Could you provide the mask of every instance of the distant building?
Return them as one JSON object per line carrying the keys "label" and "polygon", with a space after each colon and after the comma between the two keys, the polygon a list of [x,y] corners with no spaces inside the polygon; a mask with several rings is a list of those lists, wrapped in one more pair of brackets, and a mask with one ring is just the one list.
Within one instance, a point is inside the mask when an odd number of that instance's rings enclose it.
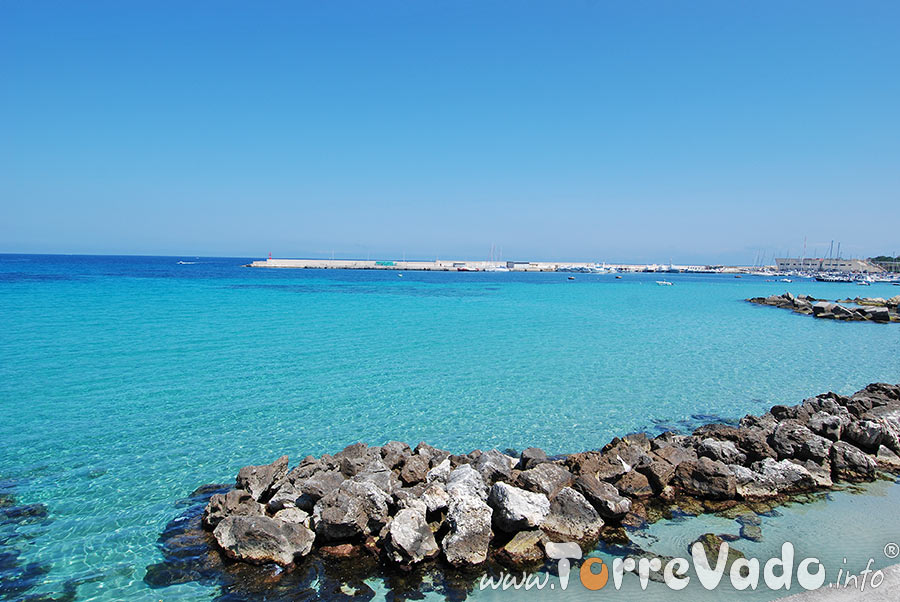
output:
{"label": "distant building", "polygon": [[840,258],[776,258],[777,267],[779,271],[833,272],[852,273],[873,273],[884,272],[883,268],[864,260]]}

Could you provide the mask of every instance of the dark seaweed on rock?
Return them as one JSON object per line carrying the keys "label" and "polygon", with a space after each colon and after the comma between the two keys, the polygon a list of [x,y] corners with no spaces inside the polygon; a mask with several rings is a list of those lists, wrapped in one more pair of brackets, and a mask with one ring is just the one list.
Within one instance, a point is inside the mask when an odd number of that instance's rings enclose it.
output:
{"label": "dark seaweed on rock", "polygon": [[624,553],[635,550],[627,534],[661,518],[680,519],[710,511],[737,519],[744,539],[762,538],[757,516],[776,515],[775,506],[834,488],[836,483],[874,480],[880,471],[900,473],[900,385],[872,384],[849,397],[827,392],[793,406],[774,406],[764,414],[727,422],[715,416],[689,434],[666,432],[652,438],[642,432],[615,438],[600,449],[549,458],[541,449],[528,448],[516,457],[493,449],[458,456],[422,443],[414,448],[397,441],[373,448],[358,442],[333,455],[304,458],[292,469],[285,455],[271,464],[245,467],[239,471],[234,488],[205,486],[182,504],[190,507],[167,527],[159,541],[165,562],[149,567],[145,581],[154,588],[191,580],[220,585],[223,599],[338,599],[348,595],[367,598],[375,594],[363,580],[374,576],[382,580],[394,599],[413,599],[430,590],[451,599],[464,599],[480,575],[505,567],[551,569],[545,550],[547,542],[576,541],[588,550],[601,541]]}

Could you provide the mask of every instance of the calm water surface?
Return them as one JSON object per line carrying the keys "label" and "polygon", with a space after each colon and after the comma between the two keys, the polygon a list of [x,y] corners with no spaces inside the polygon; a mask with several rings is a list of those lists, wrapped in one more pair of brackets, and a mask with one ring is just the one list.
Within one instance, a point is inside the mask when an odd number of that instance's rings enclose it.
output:
{"label": "calm water surface", "polygon": [[[900,287],[795,282],[791,284],[713,275],[666,275],[676,286],[658,287],[653,274],[593,275],[482,273],[406,273],[402,279],[393,271],[257,270],[239,267],[250,260],[214,258],[29,256],[0,255],[0,490],[21,504],[44,503],[48,517],[0,527],[0,599],[69,592],[79,599],[209,599],[217,591],[194,585],[151,591],[142,581],[146,565],[161,561],[155,539],[177,511],[172,504],[203,483],[229,481],[243,464],[267,462],[286,452],[293,458],[336,451],[353,442],[424,441],[454,451],[539,446],[555,454],[600,447],[616,433],[686,429],[709,419],[733,419],[829,390],[847,394],[873,381],[900,382],[900,325],[851,324],[817,320],[743,302],[746,297],[789,291],[827,298],[898,295]],[[876,499],[896,499],[895,486]]]}

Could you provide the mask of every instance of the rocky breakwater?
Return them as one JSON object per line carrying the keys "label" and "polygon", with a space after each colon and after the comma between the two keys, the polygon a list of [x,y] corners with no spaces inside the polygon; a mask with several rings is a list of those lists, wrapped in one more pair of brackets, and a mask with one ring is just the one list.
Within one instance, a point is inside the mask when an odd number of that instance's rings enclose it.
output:
{"label": "rocky breakwater", "polygon": [[415,449],[396,441],[374,448],[358,442],[333,455],[305,458],[291,469],[286,455],[269,464],[242,468],[232,489],[212,496],[202,515],[202,526],[211,533],[210,544],[230,559],[255,564],[297,565],[310,555],[319,559],[365,557],[379,566],[407,570],[424,562],[455,569],[495,562],[516,566],[540,565],[545,559],[547,542],[575,541],[588,548],[601,538],[617,542],[627,541],[627,528],[638,528],[676,508],[689,513],[718,512],[755,503],[776,504],[796,494],[831,488],[836,482],[874,480],[879,470],[900,473],[900,385],[873,384],[849,397],[827,392],[792,407],[776,406],[762,416],[748,415],[736,426],[709,423],[688,434],[665,433],[653,438],[641,433],[614,439],[601,449],[552,458],[532,447],[514,457],[496,450],[454,455],[421,442]]}
{"label": "rocky breakwater", "polygon": [[766,297],[758,297],[747,299],[748,302],[791,310],[796,313],[813,316],[817,318],[847,321],[868,321],[884,323],[893,322],[900,322],[898,311],[899,295],[887,300],[881,298],[869,299],[857,298],[853,300],[848,299],[837,302],[821,300],[805,295],[795,296],[787,292],[782,295],[773,295]]}

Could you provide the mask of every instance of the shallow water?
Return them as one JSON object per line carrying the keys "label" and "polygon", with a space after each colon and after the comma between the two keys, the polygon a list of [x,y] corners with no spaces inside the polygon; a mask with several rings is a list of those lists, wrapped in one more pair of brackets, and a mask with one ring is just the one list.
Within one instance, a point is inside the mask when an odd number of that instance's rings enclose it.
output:
{"label": "shallow water", "polygon": [[406,273],[401,280],[393,271],[259,270],[239,267],[249,260],[139,257],[0,256],[0,398],[5,418],[0,424],[0,477],[19,503],[46,503],[48,516],[41,524],[15,525],[16,537],[0,537],[1,550],[15,550],[19,566],[31,563],[47,569],[31,582],[27,595],[75,590],[79,599],[209,598],[217,592],[194,584],[152,591],[142,581],[146,565],[161,561],[155,539],[177,512],[172,504],[202,483],[231,481],[241,465],[336,451],[353,442],[424,441],[454,451],[539,446],[554,454],[599,447],[615,435],[638,430],[686,429],[711,419],[732,419],[829,390],[847,394],[873,381],[900,382],[900,325],[822,321],[744,302],[747,297],[790,291],[825,298],[895,295],[900,288],[809,282],[769,283],[760,278],[666,274],[677,285],[658,288],[653,274],[591,275],[483,273]]}

